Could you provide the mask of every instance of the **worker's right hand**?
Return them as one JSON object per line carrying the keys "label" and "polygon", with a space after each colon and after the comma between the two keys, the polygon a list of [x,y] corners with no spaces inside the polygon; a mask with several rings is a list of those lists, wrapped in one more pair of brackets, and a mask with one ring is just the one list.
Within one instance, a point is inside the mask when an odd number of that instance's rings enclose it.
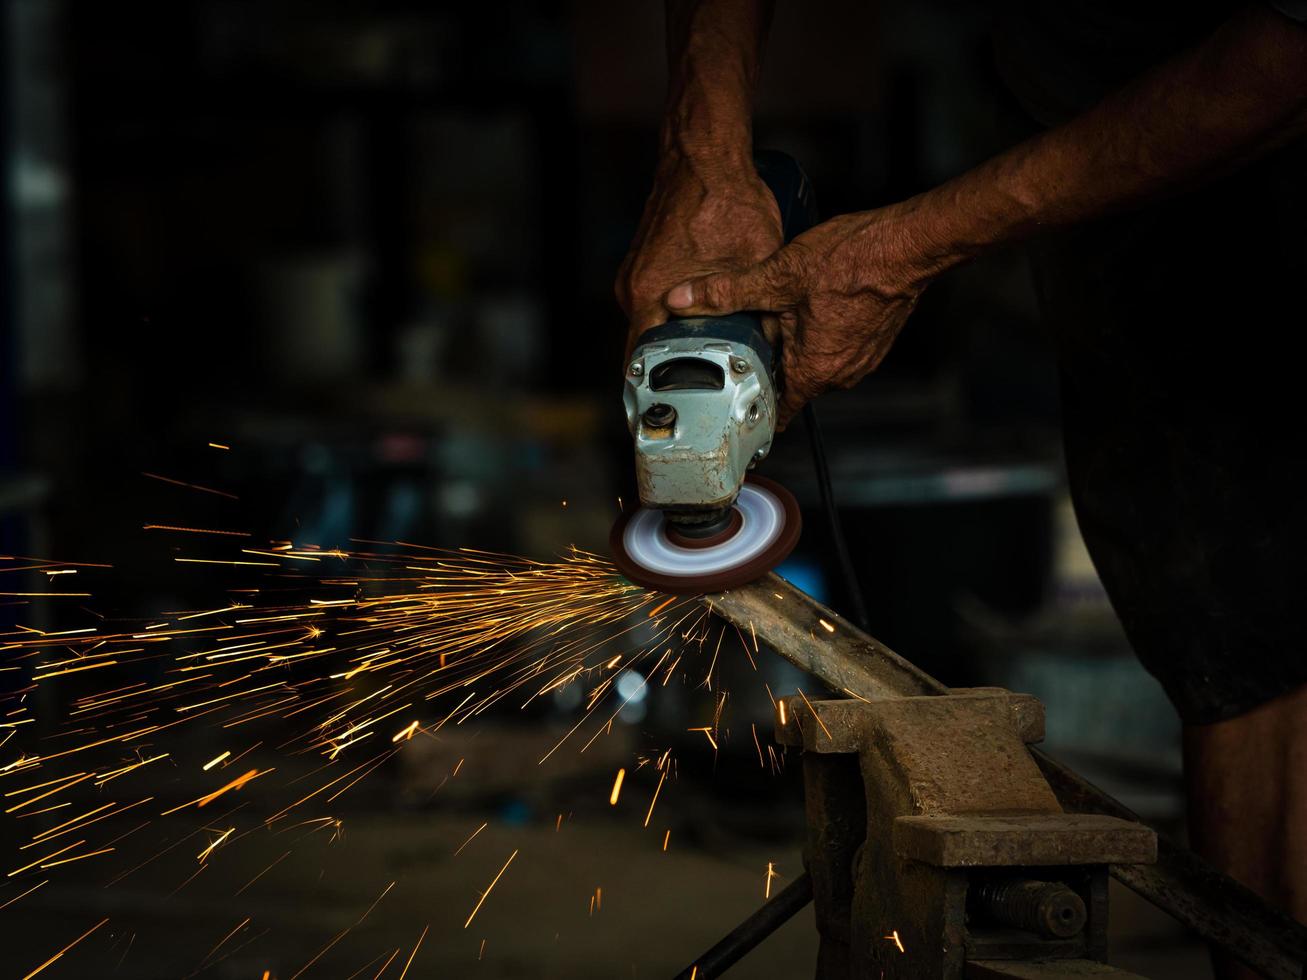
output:
{"label": "worker's right hand", "polygon": [[671,149],[662,160],[633,243],[618,273],[614,292],[629,322],[626,350],[628,357],[640,333],[667,321],[673,314],[663,301],[671,287],[686,280],[715,273],[736,273],[749,268],[774,253],[782,243],[781,219],[775,199],[746,156],[731,164],[724,155],[704,150],[694,155]]}

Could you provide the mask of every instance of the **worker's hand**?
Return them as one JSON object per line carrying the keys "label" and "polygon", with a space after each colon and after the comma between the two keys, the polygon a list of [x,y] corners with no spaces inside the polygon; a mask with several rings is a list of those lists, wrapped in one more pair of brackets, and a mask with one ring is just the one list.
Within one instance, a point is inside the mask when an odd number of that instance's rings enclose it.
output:
{"label": "worker's hand", "polygon": [[876,368],[884,358],[929,281],[941,268],[917,230],[914,201],[878,210],[840,216],[811,229],[768,258],[745,269],[694,277],[671,288],[665,299],[666,307],[680,315],[720,315],[741,310],[768,311],[779,315],[782,338],[782,385],[777,425],[783,428],[807,401],[830,389],[851,387]]}
{"label": "worker's hand", "polygon": [[633,243],[619,271],[615,286],[617,298],[628,318],[627,355],[641,332],[666,322],[673,315],[664,301],[670,288],[689,278],[722,272],[741,272],[775,252],[782,242],[781,220],[775,200],[746,157],[733,164],[710,154],[693,159],[677,150],[664,157]]}

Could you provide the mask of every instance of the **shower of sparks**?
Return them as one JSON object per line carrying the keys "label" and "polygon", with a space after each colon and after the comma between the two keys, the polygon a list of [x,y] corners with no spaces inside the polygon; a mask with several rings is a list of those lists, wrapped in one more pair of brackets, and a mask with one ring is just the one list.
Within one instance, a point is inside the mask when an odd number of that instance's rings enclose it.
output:
{"label": "shower of sparks", "polygon": [[[150,522],[143,529],[176,540],[175,567],[211,566],[247,580],[207,608],[183,609],[128,621],[90,609],[94,592],[56,590],[64,582],[86,588],[105,565],[0,555],[0,585],[19,585],[6,572],[43,574],[48,591],[4,591],[20,611],[33,599],[57,598],[68,628],[52,629],[39,619],[0,632],[0,669],[9,680],[0,692],[0,815],[14,830],[8,864],[0,865],[1,910],[41,889],[67,866],[100,868],[107,888],[153,865],[175,873],[173,894],[230,853],[257,854],[232,896],[240,897],[291,856],[300,837],[329,829],[331,843],[342,838],[342,823],[329,808],[409,746],[481,718],[492,707],[525,709],[570,687],[584,691],[578,719],[539,761],[543,765],[566,744],[582,751],[612,731],[620,711],[649,687],[663,686],[701,654],[711,680],[726,629],[692,596],[668,596],[629,584],[604,558],[576,549],[549,563],[489,552],[361,541],[349,552],[278,540],[260,545],[242,530]],[[264,935],[244,920],[205,956],[206,969]],[[675,762],[669,750],[639,760],[659,774],[642,821],[647,828]],[[219,735],[232,747],[193,758],[185,743],[168,743],[189,728]],[[519,853],[515,849],[479,898],[463,926],[467,928]],[[269,854],[249,850],[269,832],[297,836]],[[701,729],[714,750],[726,692],[718,692],[713,726]],[[40,973],[102,927],[103,921],[28,975]],[[255,779],[262,788],[258,813],[241,792]],[[622,767],[614,779],[609,802],[616,806],[628,772]],[[411,966],[427,930],[405,960],[399,949],[387,961]],[[348,929],[330,938],[305,970],[345,937]],[[452,852],[459,855],[488,826],[484,822]],[[173,788],[182,770],[204,779]],[[66,704],[62,717],[51,718],[49,704]],[[189,487],[188,483],[151,473],[147,477]]]}

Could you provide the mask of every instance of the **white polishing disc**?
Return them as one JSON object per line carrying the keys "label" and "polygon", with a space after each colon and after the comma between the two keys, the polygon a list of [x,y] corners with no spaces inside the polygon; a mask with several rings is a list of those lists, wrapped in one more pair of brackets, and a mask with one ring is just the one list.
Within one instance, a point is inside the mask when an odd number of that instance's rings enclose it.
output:
{"label": "white polishing disc", "polygon": [[703,548],[688,548],[672,543],[666,532],[666,518],[661,510],[642,509],[632,516],[623,533],[622,546],[631,560],[643,568],[660,575],[683,576],[711,575],[737,568],[755,559],[769,548],[780,536],[784,527],[786,514],[784,505],[777,495],[757,483],[747,482],[741,488],[735,505],[742,518],[740,529],[723,542]]}

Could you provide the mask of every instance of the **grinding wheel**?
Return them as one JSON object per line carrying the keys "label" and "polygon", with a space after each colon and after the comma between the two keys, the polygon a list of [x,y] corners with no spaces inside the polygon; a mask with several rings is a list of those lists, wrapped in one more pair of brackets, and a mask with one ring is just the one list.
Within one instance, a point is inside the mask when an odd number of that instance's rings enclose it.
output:
{"label": "grinding wheel", "polygon": [[713,537],[696,540],[679,535],[660,510],[641,507],[620,516],[610,534],[610,548],[616,567],[633,583],[670,593],[689,594],[720,592],[751,582],[773,569],[791,553],[801,532],[801,517],[796,500],[785,488],[763,477],[749,476],[742,486],[727,528]]}

